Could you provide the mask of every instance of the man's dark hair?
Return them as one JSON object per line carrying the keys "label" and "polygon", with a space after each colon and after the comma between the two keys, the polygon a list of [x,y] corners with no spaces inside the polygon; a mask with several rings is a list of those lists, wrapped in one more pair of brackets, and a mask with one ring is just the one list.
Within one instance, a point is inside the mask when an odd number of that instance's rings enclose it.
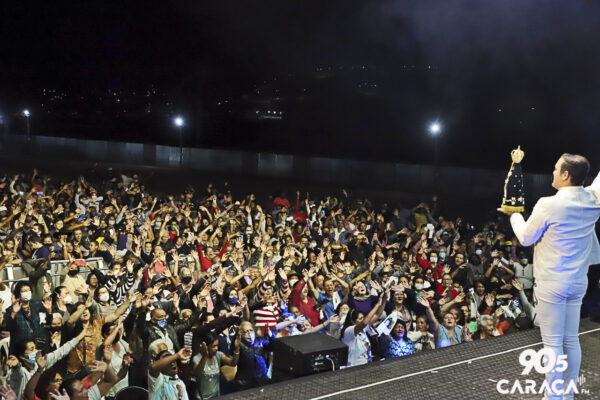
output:
{"label": "man's dark hair", "polygon": [[20,292],[23,287],[29,287],[31,291],[31,284],[27,281],[20,281],[16,283],[13,289],[13,293],[16,299],[20,299],[21,295]]}
{"label": "man's dark hair", "polygon": [[572,154],[568,153],[564,153],[561,157],[563,161],[561,168],[561,173],[567,171],[571,179],[572,184],[578,186],[583,184],[589,172],[590,166],[589,161],[584,157],[580,155]]}
{"label": "man's dark hair", "polygon": [[74,390],[73,388],[74,384],[79,380],[73,377],[69,377],[71,378],[66,378],[62,383],[60,387],[60,389],[61,393],[63,389],[66,390],[67,394],[70,398],[72,398],[74,394]]}

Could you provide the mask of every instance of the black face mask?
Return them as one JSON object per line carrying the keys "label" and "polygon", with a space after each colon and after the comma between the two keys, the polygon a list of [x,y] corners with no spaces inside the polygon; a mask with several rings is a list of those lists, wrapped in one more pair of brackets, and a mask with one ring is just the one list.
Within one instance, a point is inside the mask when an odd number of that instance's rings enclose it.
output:
{"label": "black face mask", "polygon": [[73,270],[69,270],[68,273],[71,276],[76,276],[79,272],[79,266],[77,269]]}
{"label": "black face mask", "polygon": [[61,331],[62,327],[56,327],[50,326],[49,329],[50,332],[53,333]]}
{"label": "black face mask", "polygon": [[188,284],[191,283],[192,279],[192,277],[190,276],[184,276],[183,278],[182,276],[182,281],[184,284]]}

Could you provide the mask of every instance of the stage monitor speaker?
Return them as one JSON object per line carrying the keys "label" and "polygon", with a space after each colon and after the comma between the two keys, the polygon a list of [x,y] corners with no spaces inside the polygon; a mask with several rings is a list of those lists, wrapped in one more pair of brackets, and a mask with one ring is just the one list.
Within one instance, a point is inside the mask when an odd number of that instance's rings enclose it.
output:
{"label": "stage monitor speaker", "polygon": [[348,351],[348,347],[340,341],[325,334],[319,333],[313,333],[279,338],[275,340],[273,350],[274,357],[273,362],[273,380],[280,381],[308,375],[320,372],[335,370],[347,364]]}

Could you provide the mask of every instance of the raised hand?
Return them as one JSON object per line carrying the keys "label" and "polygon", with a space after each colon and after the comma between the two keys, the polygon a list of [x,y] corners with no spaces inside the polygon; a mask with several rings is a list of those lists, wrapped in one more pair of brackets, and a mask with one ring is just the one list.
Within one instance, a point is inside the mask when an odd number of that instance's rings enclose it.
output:
{"label": "raised hand", "polygon": [[18,359],[13,355],[10,355],[8,358],[7,363],[6,365],[10,368],[12,368],[17,367],[20,363]]}
{"label": "raised hand", "polygon": [[373,280],[369,282],[370,286],[376,290],[378,292],[382,291],[383,290],[380,284],[376,281]]}
{"label": "raised hand", "polygon": [[12,303],[12,312],[16,314],[17,313],[20,311],[21,307],[21,301],[16,299],[14,299]]}
{"label": "raised hand", "polygon": [[235,247],[236,249],[240,249],[243,248],[244,243],[243,242],[241,238],[242,237],[235,239]]}
{"label": "raised hand", "polygon": [[279,268],[278,272],[280,277],[283,281],[286,281],[287,279],[287,275],[284,269],[285,268]]}
{"label": "raised hand", "polygon": [[90,367],[91,372],[99,372],[103,373],[106,371],[107,367],[107,363],[102,361],[94,360],[91,364],[91,369]]}
{"label": "raised hand", "polygon": [[52,314],[52,300],[50,297],[46,297],[42,300],[42,304],[48,313]]}
{"label": "raised hand", "polygon": [[237,328],[236,326],[235,330],[236,333],[234,341],[234,347],[235,349],[239,349],[241,342],[241,331],[238,326]]}
{"label": "raised hand", "polygon": [[192,354],[192,350],[188,348],[183,347],[177,352],[177,356],[180,361],[182,364],[186,364],[190,361]]}
{"label": "raised hand", "polygon": [[128,273],[131,274],[133,273],[133,266],[134,264],[133,259],[128,259],[126,263],[126,268]]}
{"label": "raised hand", "polygon": [[423,296],[419,296],[419,298],[418,302],[423,306],[427,308],[430,308],[430,306],[429,302],[427,298]]}
{"label": "raised hand", "polygon": [[10,386],[6,385],[0,385],[0,397],[3,397],[4,400],[17,400],[17,396],[16,394]]}
{"label": "raised hand", "polygon": [[512,282],[513,287],[515,287],[519,292],[523,290],[523,283],[516,279],[515,278]]}
{"label": "raised hand", "polygon": [[495,301],[495,296],[492,294],[490,293],[485,296],[485,301],[488,307],[492,307],[493,306]]}

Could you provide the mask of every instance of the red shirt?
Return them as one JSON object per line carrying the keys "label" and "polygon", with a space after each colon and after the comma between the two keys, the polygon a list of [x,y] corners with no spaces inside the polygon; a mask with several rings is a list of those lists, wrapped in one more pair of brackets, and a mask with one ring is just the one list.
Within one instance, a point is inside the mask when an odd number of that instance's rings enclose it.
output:
{"label": "red shirt", "polygon": [[304,302],[301,297],[302,291],[307,282],[303,279],[298,281],[292,290],[291,296],[290,305],[296,306],[300,311],[300,313],[310,320],[313,327],[319,325],[319,312],[314,309],[315,304],[313,300],[310,296],[307,296],[307,302]]}
{"label": "red shirt", "polygon": [[[199,242],[198,247],[198,252],[202,269],[204,273],[212,267],[212,260],[211,260],[207,258],[203,255],[202,246]],[[223,255],[227,249],[230,242],[226,242],[225,244],[219,253],[218,252],[217,258],[220,260]]]}

